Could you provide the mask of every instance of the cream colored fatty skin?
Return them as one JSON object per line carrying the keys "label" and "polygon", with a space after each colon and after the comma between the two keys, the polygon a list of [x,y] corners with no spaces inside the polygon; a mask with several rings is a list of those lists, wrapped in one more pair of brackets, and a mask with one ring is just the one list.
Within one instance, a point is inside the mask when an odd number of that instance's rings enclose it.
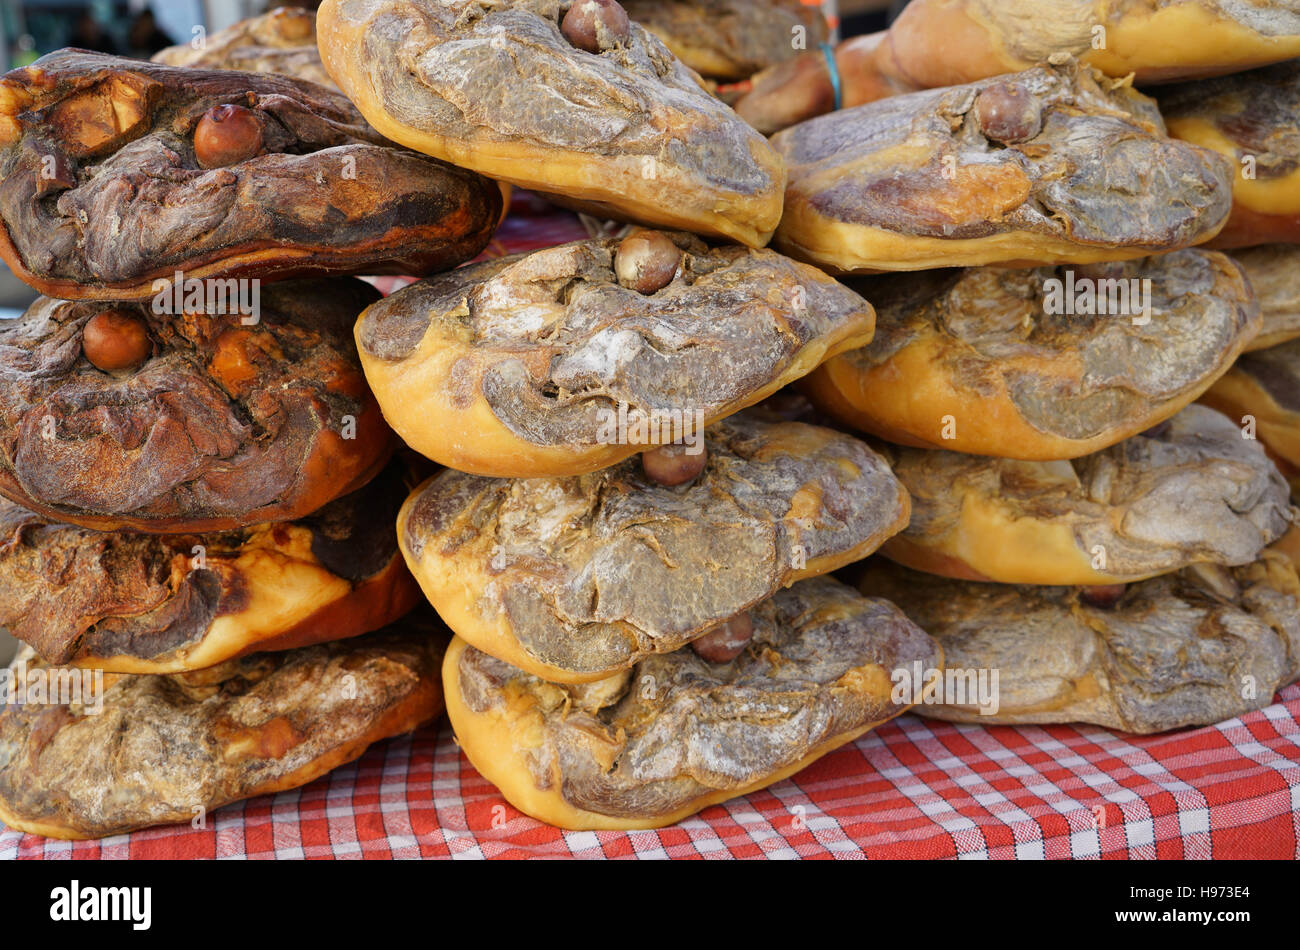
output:
{"label": "cream colored fatty skin", "polygon": [[1202,77],[1243,70],[1300,56],[1300,36],[1267,37],[1237,22],[1219,17],[1197,2],[1161,4],[1156,10],[1129,13],[1107,27],[1105,49],[1088,51],[1082,59],[1115,78],[1135,73],[1138,81],[1169,80],[1192,76]]}
{"label": "cream colored fatty skin", "polygon": [[[818,745],[799,761],[743,788],[722,790],[699,797],[681,809],[670,814],[640,818],[619,818],[584,810],[568,803],[559,790],[563,779],[556,764],[549,789],[537,788],[526,761],[526,754],[543,746],[545,731],[543,715],[532,696],[523,691],[512,692],[504,708],[494,707],[479,715],[470,710],[462,700],[459,685],[459,658],[468,644],[457,636],[447,651],[443,667],[443,681],[447,712],[459,745],[477,771],[496,786],[514,807],[541,822],[569,830],[631,830],[659,828],[675,824],[707,807],[754,792],[789,777],[840,746],[850,742],[888,720],[877,721]],[[866,677],[887,696],[891,688],[888,671],[878,667],[862,667],[844,675]]]}
{"label": "cream colored fatty skin", "polygon": [[[980,238],[950,239],[906,235],[875,227],[832,221],[811,208],[801,194],[787,194],[786,213],[775,235],[772,246],[791,257],[840,273],[919,270],[946,267],[1000,264],[1011,266],[1037,266],[1043,264],[1079,264],[1140,258],[1168,248],[1096,248],[1047,235],[1022,231],[999,233]],[[1200,235],[1195,243],[1211,240],[1226,220]]]}
{"label": "cream colored fatty skin", "polygon": [[953,577],[934,557],[935,553],[960,562],[989,580],[1004,583],[1054,585],[1097,585],[1135,581],[1154,575],[1117,575],[1093,569],[1089,555],[1081,547],[1070,525],[1017,516],[998,499],[967,493],[962,496],[960,519],[942,537],[931,539],[922,548],[906,536],[896,536],[886,543],[882,552],[893,560],[916,569]]}
{"label": "cream colored fatty skin", "polygon": [[244,581],[248,602],[238,613],[217,617],[201,641],[154,660],[125,655],[88,658],[72,665],[97,668],[110,672],[145,674],[173,673],[212,666],[236,655],[246,652],[249,646],[291,629],[319,610],[350,595],[353,586],[322,566],[311,553],[311,531],[295,524],[278,525],[282,536],[287,532],[288,540],[282,544],[271,537],[274,526],[263,526],[256,531],[232,562],[233,569]]}
{"label": "cream colored fatty skin", "polygon": [[[416,350],[401,360],[385,360],[369,354],[360,339],[364,312],[354,328],[362,366],[387,422],[412,449],[445,466],[468,473],[496,477],[533,477],[583,474],[605,468],[648,448],[650,444],[537,445],[518,437],[500,421],[481,392],[480,380],[489,365],[507,354],[476,346],[468,334],[442,333],[434,319]],[[790,382],[800,378],[834,355],[866,345],[874,335],[874,311],[868,320],[845,324],[838,334],[809,342],[774,380],[706,417],[706,425],[728,416],[767,397]],[[453,383],[470,392],[470,401],[458,400],[452,390]]]}
{"label": "cream colored fatty skin", "polygon": [[[547,681],[566,684],[578,684],[596,682],[618,672],[619,668],[602,669],[587,673],[556,667],[538,660],[522,648],[506,613],[486,597],[487,569],[493,543],[490,535],[460,546],[453,556],[439,556],[428,544],[422,558],[418,558],[408,549],[406,528],[415,500],[434,478],[430,477],[410,495],[399,512],[397,526],[399,546],[406,563],[431,605],[455,634],[483,652]],[[900,484],[900,516],[891,526],[842,554],[810,559],[801,570],[792,574],[786,586],[807,578],[823,575],[866,557],[877,549],[884,538],[895,534],[906,526],[911,514],[910,498]],[[508,574],[501,574],[500,582],[509,583]]]}
{"label": "cream colored fatty skin", "polygon": [[[1079,59],[1118,79],[1133,74],[1138,82],[1169,81],[1185,78],[1201,78],[1248,69],[1300,56],[1300,36],[1268,37],[1236,21],[1219,17],[1201,3],[1191,2],[1153,3],[1143,10],[1138,3],[1093,3],[1095,26],[1105,26],[1105,35],[1090,33],[1088,46],[1104,41],[1104,49],[1084,48]],[[957,64],[952,82],[971,81],[1005,72],[1019,71],[1037,65],[1012,53],[1001,34],[1004,29],[988,20],[967,0],[956,0],[948,4],[931,3],[929,12],[939,43],[946,36],[961,37],[950,53]],[[1106,17],[1106,6],[1119,6],[1119,16]],[[1079,52],[1077,45],[1064,51]]]}
{"label": "cream colored fatty skin", "polygon": [[1244,169],[1239,156],[1239,147],[1225,136],[1212,122],[1201,118],[1169,118],[1167,122],[1169,134],[1173,137],[1219,152],[1231,160],[1236,171],[1233,181],[1233,204],[1265,215],[1287,216],[1300,214],[1300,169],[1275,178],[1256,177],[1248,179],[1243,173]]}
{"label": "cream colored fatty skin", "polygon": [[[1244,419],[1248,416],[1255,418],[1256,436],[1270,454],[1295,467],[1300,467],[1300,415],[1288,412],[1276,404],[1272,397],[1248,374],[1234,368],[1217,381],[1201,398],[1200,402],[1225,414],[1240,426],[1245,426]],[[1289,476],[1293,473],[1283,472]]]}
{"label": "cream colored fatty skin", "polygon": [[[1214,383],[1213,376],[1173,399],[1151,404],[1149,412],[1125,426],[1117,426],[1088,439],[1072,439],[1037,430],[1024,419],[1000,380],[995,391],[981,394],[955,388],[948,373],[939,369],[946,361],[942,348],[933,339],[921,339],[895,353],[889,360],[862,373],[849,359],[829,359],[801,384],[821,406],[847,424],[899,444],[1032,461],[1070,459],[1095,452],[1149,428],[1191,403]],[[1240,336],[1233,350],[1223,355],[1222,366],[1230,365],[1254,336],[1251,332]],[[956,438],[943,439],[945,416],[953,416]]]}
{"label": "cream colored fatty skin", "polygon": [[753,196],[701,191],[699,183],[684,178],[666,163],[660,162],[652,186],[643,175],[643,161],[640,155],[607,155],[531,146],[507,141],[466,142],[407,126],[390,118],[366,71],[352,69],[347,60],[361,46],[364,27],[342,20],[334,3],[325,3],[318,14],[318,44],[326,70],[376,130],[393,141],[445,161],[524,188],[560,194],[572,199],[611,203],[645,223],[732,239],[751,247],[765,246],[780,219],[786,173],[782,159],[774,153],[753,156],[757,164],[772,173],[771,187]]}
{"label": "cream colored fatty skin", "polygon": [[8,829],[58,840],[88,840],[88,836],[79,833],[61,824],[46,822],[25,820],[13,813],[0,801],[0,820]]}

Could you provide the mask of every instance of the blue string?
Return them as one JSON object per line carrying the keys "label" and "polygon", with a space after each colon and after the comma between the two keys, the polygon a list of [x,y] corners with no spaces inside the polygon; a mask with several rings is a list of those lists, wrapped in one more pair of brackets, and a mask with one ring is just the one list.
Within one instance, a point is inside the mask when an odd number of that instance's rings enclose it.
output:
{"label": "blue string", "polygon": [[819,44],[827,63],[828,70],[833,90],[834,100],[834,110],[839,111],[843,106],[842,87],[841,80],[834,54],[833,46],[824,42]]}

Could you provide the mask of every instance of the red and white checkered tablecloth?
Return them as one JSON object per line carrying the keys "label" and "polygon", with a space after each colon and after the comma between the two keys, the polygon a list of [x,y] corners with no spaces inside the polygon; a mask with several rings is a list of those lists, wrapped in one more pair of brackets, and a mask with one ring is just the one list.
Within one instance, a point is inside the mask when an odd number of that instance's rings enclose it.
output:
{"label": "red and white checkered tablecloth", "polygon": [[1296,858],[1300,850],[1300,687],[1294,684],[1264,710],[1208,727],[1149,737],[1123,735],[1092,727],[961,727],[906,714],[764,791],[719,805],[670,828],[640,832],[563,832],[528,818],[509,805],[460,753],[445,719],[414,734],[380,743],[360,759],[300,789],[234,804],[210,814],[207,829],[157,828],[96,842],[65,842],[0,831],[0,858],[393,858],[442,857],[837,858],[1039,857],[1054,858]]}
{"label": "red and white checkered tablecloth", "polygon": [[[1300,858],[1300,687],[1299,683],[1286,688],[1264,710],[1208,727],[1139,738],[1089,726],[1019,727],[952,725],[906,714],[766,790],[709,809],[671,828],[641,832],[564,832],[539,823],[512,808],[460,753],[445,718],[412,734],[377,744],[361,758],[300,789],[234,804],[210,814],[207,828],[157,828],[100,841],[62,842],[0,829],[0,858],[405,858],[426,857],[857,858]],[[530,195],[517,198],[487,257],[552,245],[587,236],[575,217],[542,211]],[[405,281],[379,280],[385,292]]]}

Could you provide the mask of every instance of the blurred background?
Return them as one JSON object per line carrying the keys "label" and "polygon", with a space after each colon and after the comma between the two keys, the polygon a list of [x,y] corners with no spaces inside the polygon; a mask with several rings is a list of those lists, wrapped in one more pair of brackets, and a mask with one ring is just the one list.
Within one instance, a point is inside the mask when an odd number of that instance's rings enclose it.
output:
{"label": "blurred background", "polygon": [[[69,46],[144,58],[166,46],[190,40],[197,25],[211,32],[269,8],[265,0],[3,0],[0,21],[0,65],[7,69],[26,64],[46,52]],[[297,3],[302,6],[315,6],[315,3]]]}
{"label": "blurred background", "polygon": [[268,3],[264,0],[2,0],[4,16],[0,16],[0,47],[5,57],[0,64],[5,70],[28,63],[46,52],[69,46],[122,55],[146,58],[167,45],[190,41],[197,25],[211,33],[275,6],[288,5],[315,7],[318,2]]}

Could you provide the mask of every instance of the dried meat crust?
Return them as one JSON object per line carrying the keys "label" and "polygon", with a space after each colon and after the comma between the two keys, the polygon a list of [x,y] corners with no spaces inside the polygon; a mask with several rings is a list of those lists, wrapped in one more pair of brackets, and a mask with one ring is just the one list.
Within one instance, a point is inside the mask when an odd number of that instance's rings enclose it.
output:
{"label": "dried meat crust", "polygon": [[1243,269],[1260,304],[1263,329],[1247,347],[1248,351],[1266,349],[1300,337],[1300,282],[1295,278],[1300,271],[1300,246],[1288,244],[1270,244],[1235,250],[1230,255]]}
{"label": "dried meat crust", "polygon": [[1291,0],[912,0],[888,32],[893,57],[903,72],[915,84],[932,87],[962,83],[1025,69],[1056,57],[1075,56],[1118,79],[1133,73],[1143,83],[1207,77],[1232,72],[1300,56],[1300,11]]}
{"label": "dried meat crust", "polygon": [[[657,36],[686,66],[707,77],[719,80],[739,80],[793,57],[802,49],[814,49],[828,38],[827,25],[819,7],[804,4],[798,0],[627,0],[622,4],[629,17]],[[804,45],[796,47],[794,41],[798,36]]]}
{"label": "dried meat crust", "polygon": [[[1259,307],[1239,266],[1223,253],[1189,249],[1139,261],[1109,264],[1104,270],[977,268],[869,278],[854,286],[877,305],[877,329],[871,345],[830,359],[801,384],[820,408],[847,424],[900,444],[1028,460],[1072,458],[1098,451],[1165,420],[1203,393],[1260,331]],[[1090,295],[1104,313],[1067,312],[1082,309]],[[1133,305],[1148,295],[1151,313]]]}
{"label": "dried meat crust", "polygon": [[169,47],[155,54],[151,61],[165,65],[273,73],[291,76],[334,88],[334,83],[325,70],[317,47],[315,29],[315,11],[297,7],[279,7],[265,14],[241,20],[227,28],[203,37],[198,49],[192,42]]}
{"label": "dried meat crust", "polygon": [[766,140],[702,87],[698,76],[681,64],[657,38],[633,22],[629,42],[596,55],[576,48],[559,31],[566,0],[324,0],[318,16],[319,44],[327,70],[376,129],[396,141],[434,156],[600,214],[730,239],[756,247],[766,243],[781,216],[785,168]]}
{"label": "dried meat crust", "polygon": [[1123,731],[1143,734],[1219,722],[1269,705],[1276,690],[1300,678],[1300,583],[1294,562],[1280,550],[1269,548],[1257,562],[1237,568],[1203,565],[1131,584],[1113,608],[1090,606],[1075,587],[1013,586],[946,579],[909,570],[880,559],[871,562],[861,587],[865,595],[890,598],[941,644],[949,671],[997,671],[997,710],[982,714],[970,695],[935,696],[950,701],[918,704],[915,711],[933,718],[984,724],[1087,722]]}
{"label": "dried meat crust", "polygon": [[[105,675],[100,712],[95,702],[0,706],[0,818],[9,828],[54,838],[81,839],[105,837],[155,825],[188,822],[231,802],[303,786],[329,771],[361,756],[374,742],[409,731],[443,712],[439,669],[446,637],[433,620],[410,618],[377,634],[282,652],[256,654],[201,671],[171,675]],[[23,662],[34,668],[30,654],[20,654],[11,670]]]}
{"label": "dried meat crust", "polygon": [[1073,461],[1029,462],[930,450],[886,446],[882,451],[911,497],[914,511],[907,529],[885,542],[883,554],[912,568],[955,578],[1018,584],[1103,585],[1141,579],[1202,562],[1240,566],[1253,562],[1264,548],[1282,538],[1293,518],[1288,484],[1257,442],[1244,440],[1236,423],[1201,405],[1191,405],[1152,430]]}
{"label": "dried meat crust", "polygon": [[761,789],[796,772],[823,755],[904,711],[911,704],[893,701],[891,673],[902,666],[942,667],[942,655],[931,639],[886,601],[863,598],[835,580],[817,577],[780,592],[754,609],[754,638],[743,654],[727,664],[709,664],[688,650],[648,657],[620,676],[588,687],[562,686],[542,681],[455,638],[443,665],[448,714],[460,746],[474,766],[520,810],[549,824],[572,829],[623,829],[665,827],[711,805]]}
{"label": "dried meat crust", "polygon": [[[1082,263],[1125,259],[1200,243],[1213,237],[1228,217],[1233,166],[1217,152],[1168,138],[1154,102],[1121,82],[1069,63],[959,86],[900,95],[813,119],[776,134],[771,142],[791,166],[784,215],[773,245],[791,256],[839,271],[906,270],[989,264]],[[982,131],[974,104],[985,89],[1019,86],[1042,113],[1030,138],[1004,145]]]}
{"label": "dried meat crust", "polygon": [[1201,398],[1201,402],[1222,412],[1239,425],[1243,431],[1260,441],[1296,490],[1300,490],[1300,339],[1243,355]]}
{"label": "dried meat crust", "polygon": [[743,413],[713,425],[707,432],[708,458],[703,474],[687,486],[667,487],[648,481],[635,459],[583,477],[502,480],[446,471],[420,486],[403,507],[398,520],[399,543],[411,569],[433,605],[457,634],[481,649],[553,682],[591,682],[632,666],[649,655],[673,651],[789,584],[865,557],[906,524],[910,508],[907,496],[882,459],[860,441],[829,429],[795,423],[768,423]]}
{"label": "dried meat crust", "polygon": [[[148,300],[156,293],[154,282],[182,270],[188,278],[274,278],[363,273],[428,274],[473,258],[487,244],[501,212],[500,189],[482,177],[392,145],[374,132],[342,94],[286,76],[168,66],[67,49],[6,75],[0,85],[0,254],[19,277],[43,293],[67,299]],[[204,113],[221,104],[251,108],[262,129],[263,153],[227,167],[203,169],[194,156],[193,133]]]}
{"label": "dried meat crust", "polygon": [[388,625],[412,609],[421,600],[419,588],[404,565],[392,526],[409,489],[404,466],[393,462],[373,482],[298,521],[260,525],[232,532],[191,535],[153,535],[124,532],[103,533],[50,522],[7,501],[0,501],[0,625],[32,646],[46,662],[125,673],[171,673],[207,667],[254,651],[281,650],[354,636]]}
{"label": "dried meat crust", "polygon": [[104,305],[39,298],[22,317],[0,326],[0,494],[53,520],[101,530],[131,529],[155,533],[190,533],[300,518],[367,482],[384,464],[396,443],[367,385],[349,332],[356,315],[379,294],[359,279],[279,282],[261,288],[259,322],[246,327],[233,315],[159,314],[147,304],[118,304],[115,308],[138,315],[148,328],[153,354],[136,370],[113,376],[93,366],[82,353],[83,328]]}
{"label": "dried meat crust", "polygon": [[1214,150],[1229,159],[1234,167],[1232,212],[1229,221],[1210,246],[1232,248],[1272,242],[1300,243],[1300,99],[1300,62],[1291,61],[1244,73],[1154,90],[1171,136]]}
{"label": "dried meat crust", "polygon": [[613,268],[616,240],[591,240],[470,265],[402,289],[368,308],[357,323],[356,340],[366,374],[388,421],[411,447],[444,465],[476,474],[520,477],[579,474],[608,466],[651,446],[679,440],[700,418],[707,424],[756,402],[833,356],[871,340],[875,312],[861,297],[816,269],[769,251],[732,246],[709,248],[693,236],[671,235],[685,254],[671,283],[649,296],[619,285]]}

